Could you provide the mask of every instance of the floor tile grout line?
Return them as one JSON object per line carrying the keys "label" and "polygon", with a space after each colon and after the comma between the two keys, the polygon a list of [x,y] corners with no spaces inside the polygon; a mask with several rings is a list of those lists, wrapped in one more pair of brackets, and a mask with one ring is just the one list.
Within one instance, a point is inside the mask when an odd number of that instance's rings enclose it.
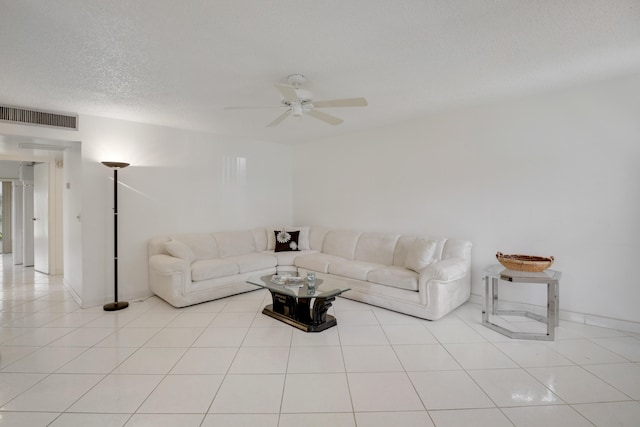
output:
{"label": "floor tile grout line", "polygon": [[[249,331],[250,327],[247,329],[243,338],[239,345],[237,347],[235,353],[224,374],[220,383],[220,384],[208,406],[207,411],[201,423],[202,424],[206,418],[206,414],[211,413],[212,408],[215,401],[226,380],[230,373],[231,368],[237,357],[241,347],[244,342]],[[220,313],[223,311],[221,309]],[[195,346],[191,348],[196,348]]]}
{"label": "floor tile grout line", "polygon": [[[338,341],[338,345],[340,349],[340,353],[342,360],[342,366],[344,370],[344,377],[346,382],[347,388],[349,395],[351,409],[353,414],[354,423],[357,427],[356,410],[352,390],[352,385],[348,373],[346,363],[346,359],[344,353],[344,347],[342,341],[342,337],[338,325],[336,325],[337,331],[336,333]],[[334,310],[335,313],[335,307]],[[336,316],[337,319],[337,313]]]}

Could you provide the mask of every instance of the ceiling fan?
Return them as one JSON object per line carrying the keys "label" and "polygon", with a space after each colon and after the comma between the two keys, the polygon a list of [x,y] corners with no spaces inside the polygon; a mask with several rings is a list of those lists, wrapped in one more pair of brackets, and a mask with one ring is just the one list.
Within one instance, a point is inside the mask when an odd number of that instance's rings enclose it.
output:
{"label": "ceiling fan", "polygon": [[301,117],[305,114],[332,125],[338,125],[344,122],[339,118],[318,110],[318,108],[337,107],[363,107],[368,105],[366,98],[349,98],[319,101],[313,101],[312,96],[310,92],[300,88],[301,84],[305,82],[305,77],[300,74],[293,74],[288,76],[288,81],[290,85],[278,84],[273,84],[283,97],[280,107],[225,107],[227,110],[240,109],[281,108],[285,108],[287,110],[266,126],[271,127],[278,125],[289,116]]}

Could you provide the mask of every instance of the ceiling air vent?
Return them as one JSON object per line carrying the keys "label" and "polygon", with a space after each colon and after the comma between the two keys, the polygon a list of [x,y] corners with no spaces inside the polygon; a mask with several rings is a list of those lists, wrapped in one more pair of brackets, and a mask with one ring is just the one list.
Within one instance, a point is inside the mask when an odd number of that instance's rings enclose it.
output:
{"label": "ceiling air vent", "polygon": [[0,121],[22,124],[45,126],[73,130],[78,130],[78,116],[76,115],[45,111],[4,105],[0,105]]}

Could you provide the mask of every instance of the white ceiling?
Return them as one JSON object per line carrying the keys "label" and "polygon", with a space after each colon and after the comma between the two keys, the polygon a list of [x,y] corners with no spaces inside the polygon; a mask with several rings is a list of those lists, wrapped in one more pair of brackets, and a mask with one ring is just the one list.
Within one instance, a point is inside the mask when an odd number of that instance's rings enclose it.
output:
{"label": "white ceiling", "polygon": [[[532,93],[627,74],[640,73],[640,0],[398,0],[0,0],[0,103],[110,117],[227,134],[243,135],[268,141],[292,143],[403,121],[443,109],[509,96]],[[272,83],[286,83],[287,74],[304,73],[316,100],[365,96],[370,104],[365,108],[332,108],[323,110],[346,120],[336,128],[306,116],[301,120],[290,118],[274,129],[265,126],[279,114],[278,109],[229,111],[222,107],[241,105],[279,106],[280,97]]]}

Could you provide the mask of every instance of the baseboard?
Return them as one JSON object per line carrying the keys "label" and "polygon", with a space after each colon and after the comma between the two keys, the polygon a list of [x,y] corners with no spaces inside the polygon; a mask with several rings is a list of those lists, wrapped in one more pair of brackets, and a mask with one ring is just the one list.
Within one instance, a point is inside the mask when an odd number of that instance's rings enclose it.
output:
{"label": "baseboard", "polygon": [[[608,328],[627,332],[640,333],[640,322],[630,321],[610,318],[606,317],[568,311],[561,308],[559,311],[560,320],[569,321],[588,325]],[[509,309],[524,310],[532,312],[541,315],[546,315],[546,307],[530,304],[500,300],[501,307]],[[483,295],[471,294],[469,301],[483,306]]]}
{"label": "baseboard", "polygon": [[81,308],[86,308],[84,307],[83,306],[83,302],[81,298],[72,287],[68,281],[64,278],[63,279],[63,286],[65,290],[69,292],[74,300]]}

